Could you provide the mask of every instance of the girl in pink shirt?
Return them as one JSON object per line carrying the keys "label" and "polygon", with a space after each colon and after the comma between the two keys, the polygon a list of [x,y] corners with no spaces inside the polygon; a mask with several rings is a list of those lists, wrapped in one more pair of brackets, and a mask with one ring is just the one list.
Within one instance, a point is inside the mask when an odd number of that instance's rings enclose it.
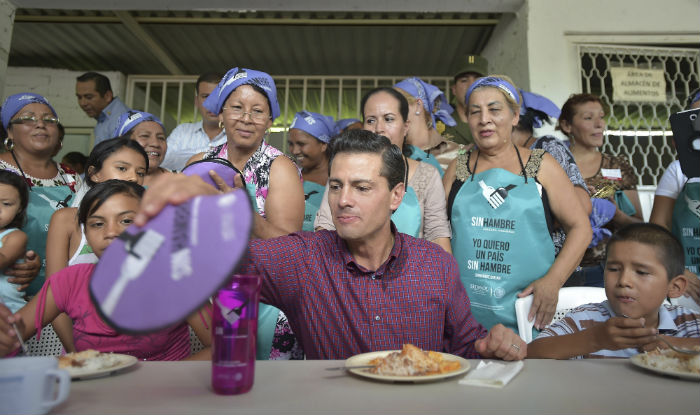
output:
{"label": "girl in pink shirt", "polygon": [[[48,279],[38,295],[17,313],[22,319],[16,323],[26,340],[64,311],[73,320],[73,339],[76,351],[95,349],[102,352],[114,352],[132,355],[143,360],[180,360],[190,357],[188,324],[192,327],[206,348],[190,358],[210,359],[209,311],[196,313],[184,323],[146,335],[131,335],[119,333],[102,321],[90,298],[88,287],[90,277],[97,264],[79,264],[61,270]],[[110,243],[133,222],[144,190],[138,184],[117,180],[110,180],[98,184],[88,191],[81,204],[78,213],[79,222],[84,228],[88,243],[99,258]],[[0,357],[15,348],[0,343]]]}

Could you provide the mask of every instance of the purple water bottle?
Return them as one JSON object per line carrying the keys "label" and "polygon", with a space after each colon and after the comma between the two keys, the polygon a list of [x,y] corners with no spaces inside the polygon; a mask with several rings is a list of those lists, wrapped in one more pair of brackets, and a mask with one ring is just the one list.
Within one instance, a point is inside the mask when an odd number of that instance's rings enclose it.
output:
{"label": "purple water bottle", "polygon": [[249,275],[234,275],[230,284],[219,290],[214,299],[213,318],[214,329],[212,359],[212,384],[214,391],[218,394],[228,395],[245,393],[252,388],[254,380],[259,295],[261,282],[259,276]]}

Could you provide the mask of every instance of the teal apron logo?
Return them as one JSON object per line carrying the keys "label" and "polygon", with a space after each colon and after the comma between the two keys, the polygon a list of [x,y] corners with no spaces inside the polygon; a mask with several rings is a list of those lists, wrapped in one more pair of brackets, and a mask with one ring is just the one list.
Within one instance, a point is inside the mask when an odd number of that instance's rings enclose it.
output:
{"label": "teal apron logo", "polygon": [[685,258],[685,267],[697,275],[700,268],[700,220],[700,182],[686,183],[674,204],[671,232],[678,238],[682,245]]}
{"label": "teal apron logo", "polygon": [[480,180],[479,184],[482,190],[482,195],[487,201],[492,208],[496,209],[504,203],[508,195],[508,191],[516,187],[514,184],[510,184],[505,187],[500,187],[496,189],[488,185],[482,180]]}
{"label": "teal apron logo", "polygon": [[316,214],[323,200],[323,196],[325,191],[325,186],[311,181],[303,181],[303,187],[305,198],[305,204],[304,219],[302,229],[304,231],[314,231],[314,222]]}

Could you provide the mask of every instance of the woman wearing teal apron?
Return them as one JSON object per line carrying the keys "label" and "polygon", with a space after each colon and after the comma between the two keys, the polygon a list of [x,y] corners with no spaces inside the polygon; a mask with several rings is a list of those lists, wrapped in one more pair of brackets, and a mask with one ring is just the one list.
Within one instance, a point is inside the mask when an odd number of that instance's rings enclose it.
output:
{"label": "woman wearing teal apron", "polygon": [[8,137],[4,143],[8,151],[0,155],[0,168],[11,170],[25,178],[30,188],[26,225],[21,229],[28,235],[27,250],[35,252],[41,260],[41,266],[36,277],[25,291],[27,295],[35,295],[41,288],[45,279],[45,264],[46,240],[50,219],[55,210],[69,206],[77,185],[81,182],[77,174],[54,162],[52,158],[61,145],[58,133],[58,119],[55,111],[44,97],[30,93],[21,93],[9,96],[3,104],[1,117],[3,125],[7,129]]}
{"label": "woman wearing teal apron", "polygon": [[326,150],[329,142],[338,132],[333,118],[312,112],[302,111],[296,114],[290,127],[288,136],[289,150],[302,172],[305,203],[304,221],[302,231],[314,231],[314,220],[317,212],[322,202],[326,184],[328,180],[328,156]]}
{"label": "woman wearing teal apron", "polygon": [[[444,191],[438,170],[429,164],[411,159],[409,146],[405,140],[408,129],[408,120],[409,104],[405,97],[394,88],[377,88],[370,91],[362,98],[361,105],[365,129],[387,137],[392,143],[403,150],[406,167],[406,191],[399,207],[391,217],[399,232],[435,242],[448,252],[451,252],[450,241],[451,231],[447,220]],[[316,219],[315,227],[331,230],[335,229],[325,194]]]}
{"label": "woman wearing teal apron", "polygon": [[[243,68],[234,68],[228,71],[203,105],[211,112],[219,115],[219,120],[227,135],[227,142],[206,153],[197,154],[191,158],[190,162],[207,158],[221,158],[229,160],[242,174],[244,185],[251,199],[254,210],[257,214],[254,219],[252,234],[254,238],[266,239],[301,231],[304,208],[304,197],[300,171],[291,159],[264,141],[266,133],[280,112],[274,80],[267,73]],[[279,309],[262,303],[259,310],[257,351],[259,359],[303,359],[303,353],[292,332],[286,317]]]}
{"label": "woman wearing teal apron", "polygon": [[[573,186],[557,162],[542,150],[531,150],[512,144],[512,129],[517,124],[521,97],[512,82],[504,77],[487,77],[478,79],[467,92],[468,117],[476,148],[461,154],[448,168],[445,175],[446,190],[449,195],[448,208],[453,230],[452,247],[459,266],[461,279],[469,295],[472,313],[488,329],[499,323],[518,332],[514,306],[516,298],[534,294],[533,305],[528,316],[538,328],[544,327],[553,317],[560,288],[577,265],[592,236],[586,213],[576,199]],[[558,257],[554,258],[554,248],[550,233],[554,216],[567,231],[568,236]]]}
{"label": "woman wearing teal apron", "polygon": [[660,225],[670,230],[678,238],[682,245],[685,257],[685,273],[689,282],[685,295],[673,300],[674,304],[682,305],[695,310],[700,310],[700,281],[698,277],[700,269],[700,178],[688,178],[682,171],[679,160],[675,160],[667,168],[659,182],[655,194],[654,205],[648,222]]}

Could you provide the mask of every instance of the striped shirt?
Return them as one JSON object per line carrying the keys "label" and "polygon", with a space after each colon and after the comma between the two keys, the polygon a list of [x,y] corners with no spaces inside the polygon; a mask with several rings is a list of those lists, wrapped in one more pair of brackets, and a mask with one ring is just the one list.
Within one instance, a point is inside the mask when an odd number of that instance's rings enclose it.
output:
{"label": "striped shirt", "polygon": [[411,343],[425,350],[443,351],[471,358],[480,357],[474,348],[474,341],[486,335],[488,331],[477,322],[471,314],[469,300],[460,279],[456,260],[436,244],[396,232],[392,223],[395,242],[388,259],[376,270],[367,270],[355,262],[344,242],[335,231],[302,232],[267,240],[254,240],[250,242],[248,255],[239,268],[238,273],[258,274],[263,276],[262,301],[280,308],[288,317],[293,330],[309,359],[343,359],[356,354],[374,351],[400,349],[404,343]]}
{"label": "striped shirt", "polygon": [[[592,303],[583,305],[573,309],[561,319],[554,322],[539,334],[537,338],[541,338],[553,336],[574,334],[606,321],[615,315],[607,300],[601,303]],[[689,309],[675,305],[663,304],[659,309],[659,322],[658,329],[661,334],[674,337],[695,338],[700,338],[700,315]],[[603,349],[591,354],[575,357],[576,359],[587,358],[628,358],[640,352],[635,348],[612,350]]]}

